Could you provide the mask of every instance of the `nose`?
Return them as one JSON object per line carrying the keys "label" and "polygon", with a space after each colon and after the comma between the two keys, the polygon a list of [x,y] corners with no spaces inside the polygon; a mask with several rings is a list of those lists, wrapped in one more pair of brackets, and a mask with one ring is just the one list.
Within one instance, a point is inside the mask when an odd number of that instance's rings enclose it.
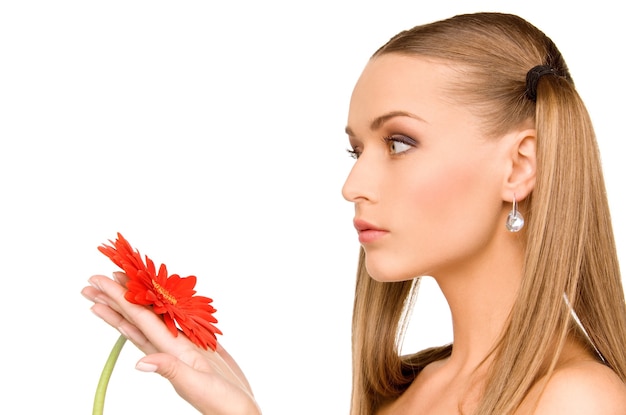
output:
{"label": "nose", "polygon": [[356,161],[344,183],[342,190],[342,196],[348,201],[354,203],[365,200],[373,201],[375,199],[376,175],[374,167],[371,162],[363,153]]}

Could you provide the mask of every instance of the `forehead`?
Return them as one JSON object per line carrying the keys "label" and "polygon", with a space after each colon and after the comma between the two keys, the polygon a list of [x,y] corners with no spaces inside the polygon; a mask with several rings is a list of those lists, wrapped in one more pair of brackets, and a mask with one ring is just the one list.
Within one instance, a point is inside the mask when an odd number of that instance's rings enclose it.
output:
{"label": "forehead", "polygon": [[354,88],[350,103],[349,120],[349,125],[355,125],[369,122],[382,114],[397,111],[403,111],[415,114],[428,121],[434,121],[442,117],[445,113],[445,118],[457,111],[465,112],[458,105],[454,105],[450,97],[450,80],[458,75],[445,63],[417,56],[408,56],[397,54],[384,54],[371,59],[365,67]]}

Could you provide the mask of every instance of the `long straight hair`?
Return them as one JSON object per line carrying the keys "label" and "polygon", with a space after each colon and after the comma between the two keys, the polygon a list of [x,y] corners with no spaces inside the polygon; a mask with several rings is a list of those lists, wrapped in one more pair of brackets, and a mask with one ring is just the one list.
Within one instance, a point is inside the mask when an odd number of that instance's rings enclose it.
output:
{"label": "long straight hair", "polygon": [[[544,33],[518,16],[498,13],[478,13],[457,16],[404,31],[393,37],[373,55],[394,54],[422,57],[448,63],[459,75],[450,80],[447,92],[456,102],[469,108],[482,119],[485,135],[495,138],[530,120],[534,120],[537,133],[537,178],[534,190],[524,202],[527,226],[525,255],[521,287],[497,346],[492,354],[480,400],[474,414],[512,415],[538,380],[551,375],[567,336],[581,336],[563,300],[565,293],[593,343],[607,365],[626,382],[626,306],[596,138],[588,113],[576,90],[568,69],[558,49]],[[367,274],[362,249],[359,260],[353,316],[353,381],[351,415],[371,415],[384,403],[401,395],[426,365],[450,355],[452,346],[444,345],[405,356],[399,356],[400,344],[420,280],[391,283],[376,282]],[[541,77],[537,85],[536,102],[526,94],[526,73],[536,65],[551,65],[556,74]]]}

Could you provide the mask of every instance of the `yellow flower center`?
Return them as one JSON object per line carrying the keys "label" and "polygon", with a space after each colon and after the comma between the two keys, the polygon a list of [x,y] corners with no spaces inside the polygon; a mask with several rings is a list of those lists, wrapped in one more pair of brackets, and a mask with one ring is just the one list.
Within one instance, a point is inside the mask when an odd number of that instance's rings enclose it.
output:
{"label": "yellow flower center", "polygon": [[154,280],[152,280],[152,284],[155,290],[165,299],[172,305],[176,305],[177,301],[175,297],[171,294],[163,287]]}

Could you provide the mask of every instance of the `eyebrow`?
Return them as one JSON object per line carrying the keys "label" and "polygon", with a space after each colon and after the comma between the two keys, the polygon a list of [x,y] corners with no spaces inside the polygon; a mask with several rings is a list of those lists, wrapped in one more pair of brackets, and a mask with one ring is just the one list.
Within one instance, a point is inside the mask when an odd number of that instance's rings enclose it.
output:
{"label": "eyebrow", "polygon": [[[424,119],[412,113],[404,111],[392,111],[375,118],[370,124],[370,130],[374,131],[380,128],[384,123],[393,118],[398,117],[409,117],[425,123],[427,123]],[[352,129],[348,125],[345,129],[346,134],[351,136],[355,135]]]}

